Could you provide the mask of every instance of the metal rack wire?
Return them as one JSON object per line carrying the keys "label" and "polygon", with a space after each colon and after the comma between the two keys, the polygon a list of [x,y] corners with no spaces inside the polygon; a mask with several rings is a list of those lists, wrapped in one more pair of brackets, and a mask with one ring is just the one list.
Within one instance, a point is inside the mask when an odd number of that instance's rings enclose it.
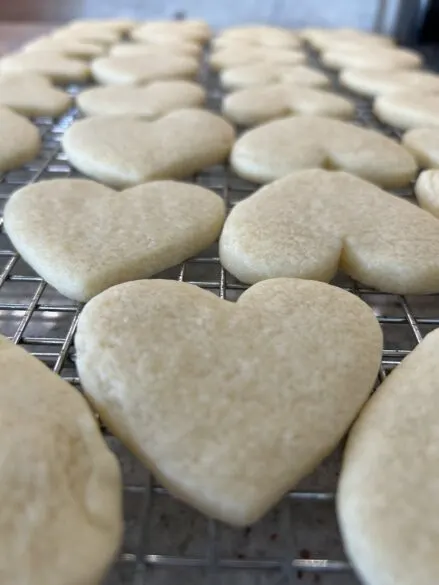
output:
{"label": "metal rack wire", "polygon": [[[181,580],[188,584],[266,585],[310,583],[328,585],[352,585],[358,583],[344,556],[335,518],[334,494],[339,467],[340,452],[336,453],[322,464],[313,475],[305,480],[256,525],[242,530],[232,529],[206,518],[170,497],[118,442],[114,437],[108,436],[107,441],[120,458],[124,476],[125,536],[120,558],[106,581],[106,585],[123,585],[165,584]],[[74,359],[73,337],[81,307],[63,297],[33,272],[20,258],[0,228],[0,331],[43,361],[55,372],[79,388]],[[358,295],[373,308],[383,329],[385,342],[380,377],[392,368],[418,344],[426,333],[439,325],[439,295],[409,297],[380,293],[362,287],[340,274],[335,283]],[[78,114],[73,110],[58,120],[40,118],[35,121],[42,135],[43,147],[39,157],[31,163],[0,178],[0,216],[5,202],[16,189],[26,184],[50,178],[77,176],[60,148],[60,137]],[[221,267],[215,245],[201,255],[160,275],[191,283],[214,292],[222,298],[234,301],[245,288]],[[234,176],[226,167],[215,167],[197,176],[194,181],[221,194],[229,208],[255,190],[255,186]],[[355,101],[357,108],[356,123],[396,136],[394,130],[379,123],[372,114],[370,101],[356,97],[339,87],[333,75],[334,86]],[[222,98],[215,75],[204,70],[202,81],[208,89],[209,108],[217,110]],[[315,55],[309,52],[310,65],[318,66]],[[412,190],[406,190],[399,195],[413,197]]]}

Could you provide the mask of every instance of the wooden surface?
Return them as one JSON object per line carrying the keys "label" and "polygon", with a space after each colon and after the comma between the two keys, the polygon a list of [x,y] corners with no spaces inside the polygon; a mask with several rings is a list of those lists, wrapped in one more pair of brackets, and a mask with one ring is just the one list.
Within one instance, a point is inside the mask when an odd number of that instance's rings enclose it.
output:
{"label": "wooden surface", "polygon": [[49,23],[12,22],[0,21],[0,53],[4,54],[17,49],[23,44],[38,36],[46,34],[57,25]]}

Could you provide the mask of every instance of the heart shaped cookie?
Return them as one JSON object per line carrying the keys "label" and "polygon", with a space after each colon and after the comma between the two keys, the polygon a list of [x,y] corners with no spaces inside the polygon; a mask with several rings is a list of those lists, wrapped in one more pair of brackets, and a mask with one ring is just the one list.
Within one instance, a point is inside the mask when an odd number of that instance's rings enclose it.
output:
{"label": "heart shaped cookie", "polygon": [[30,52],[17,53],[9,56],[3,57],[0,62],[0,73],[25,73],[29,72],[39,74],[49,78],[54,82],[62,83],[79,82],[86,81],[89,76],[89,68],[85,62],[77,59],[69,58],[56,51],[34,51]]}
{"label": "heart shaped cookie", "polygon": [[109,54],[115,56],[130,56],[137,55],[150,56],[152,51],[166,51],[168,54],[185,55],[196,58],[200,57],[203,48],[197,43],[188,41],[169,41],[161,43],[145,42],[147,41],[140,43],[129,42],[119,43],[111,47]]}
{"label": "heart shaped cookie", "polygon": [[419,97],[422,92],[439,91],[439,75],[425,71],[396,69],[392,71],[371,69],[345,69],[340,74],[340,83],[360,95],[371,96],[386,95],[398,91],[416,88]]}
{"label": "heart shaped cookie", "polygon": [[[120,115],[129,114],[152,120],[164,115],[171,111],[187,107],[195,107],[202,106],[206,97],[206,92],[199,84],[182,80],[162,81],[153,82],[145,86],[112,86],[96,87],[80,92],[76,98],[77,105],[82,112],[87,115]],[[0,79],[0,92],[1,90],[1,77]]]}
{"label": "heart shaped cookie", "polygon": [[177,21],[154,21],[146,22],[137,27],[132,30],[131,35],[135,40],[142,42],[145,40],[148,42],[165,42],[169,40],[176,40],[196,42],[202,44],[209,40],[211,33],[209,25],[204,21],[192,19]]}
{"label": "heart shaped cookie", "polygon": [[346,550],[361,578],[362,583],[370,585],[407,585],[436,583],[439,569],[438,547],[439,539],[437,511],[439,507],[438,483],[439,479],[438,467],[439,367],[439,330],[435,330],[390,374],[368,402],[351,430],[346,447],[337,496],[338,516]]}
{"label": "heart shaped cookie", "polygon": [[115,18],[105,18],[103,19],[99,18],[79,19],[71,20],[65,28],[72,30],[108,30],[116,32],[120,34],[128,33],[136,26],[136,22],[134,19],[121,17]]}
{"label": "heart shaped cookie", "polygon": [[106,18],[102,19],[100,18],[78,19],[72,20],[65,28],[72,30],[111,30],[121,34],[128,33],[136,26],[136,22],[134,19],[121,17],[115,18]]}
{"label": "heart shaped cookie", "polygon": [[283,81],[301,86],[320,87],[324,87],[330,85],[329,79],[324,73],[303,65],[297,65],[295,66],[271,62],[262,62],[227,68],[222,71],[220,75],[220,81],[222,86],[227,89],[238,89],[262,85],[266,85]]}
{"label": "heart shaped cookie", "polygon": [[218,195],[199,186],[168,181],[154,182],[121,192],[116,192],[92,181],[64,179],[41,182],[22,188],[11,197],[4,210],[4,226],[13,244],[27,262],[48,282],[69,298],[85,301],[112,285],[129,280],[151,276],[192,256],[208,246],[217,238],[224,220],[224,203]]}
{"label": "heart shaped cookie", "polygon": [[309,27],[300,31],[301,38],[305,39],[316,49],[320,51],[329,49],[333,46],[338,46],[346,44],[353,45],[357,47],[366,45],[370,47],[371,45],[389,47],[394,47],[394,40],[390,37],[357,29],[344,28],[334,29]]}
{"label": "heart shaped cookie", "polygon": [[439,291],[439,222],[428,213],[405,201],[381,190],[371,184],[346,173],[317,170],[297,171],[263,188],[234,207],[227,219],[220,240],[220,259],[225,268],[242,281],[248,283],[276,277],[296,277],[330,281],[339,268],[355,279],[367,285],[386,292],[405,294],[421,294]]}
{"label": "heart shaped cookie", "polygon": [[71,104],[72,99],[69,94],[54,87],[47,78],[37,74],[29,73],[6,74],[0,75],[0,105],[5,106],[20,114],[31,117],[44,116],[59,116],[68,109]]}
{"label": "heart shaped cookie", "polygon": [[222,104],[222,113],[235,124],[246,126],[255,126],[274,119],[292,115],[320,115],[343,119],[353,118],[355,113],[355,107],[349,100],[333,93],[303,87],[299,87],[295,84],[284,83],[245,89],[233,93],[225,97]]}
{"label": "heart shaped cookie", "polygon": [[154,473],[171,492],[207,514],[232,524],[243,525],[256,521],[289,489],[312,470],[337,444],[370,393],[380,362],[382,343],[381,330],[370,308],[359,299],[340,289],[321,283],[279,278],[256,285],[243,294],[236,304],[219,299],[211,293],[188,284],[171,281],[137,281],[112,288],[92,300],[81,314],[75,341],[79,375],[86,394],[106,424]]}
{"label": "heart shaped cookie", "polygon": [[0,107],[0,173],[19,167],[35,158],[40,150],[41,144],[40,136],[37,128],[32,123],[22,116],[5,107]]}
{"label": "heart shaped cookie", "polygon": [[386,47],[356,46],[354,43],[348,51],[345,47],[337,48],[332,48],[322,53],[322,61],[326,66],[334,69],[351,68],[363,68],[386,69],[390,70],[399,69],[410,69],[422,66],[422,58],[419,53],[408,49]]}
{"label": "heart shaped cookie", "polygon": [[170,113],[156,121],[149,122],[133,116],[99,116],[74,123],[64,134],[62,144],[70,162],[83,173],[116,187],[125,187],[155,179],[188,177],[210,166],[223,162],[227,157],[234,141],[234,131],[231,125],[221,118],[207,111],[191,109],[182,109]]}
{"label": "heart shaped cookie", "polygon": [[277,47],[292,48],[300,45],[300,39],[290,30],[284,28],[266,25],[249,25],[245,26],[233,26],[225,29],[214,39],[213,43],[214,47],[220,47],[228,45],[232,43],[240,42],[262,47]]}
{"label": "heart shaped cookie", "polygon": [[231,163],[237,174],[248,180],[263,183],[269,182],[286,175],[296,170],[310,168],[325,168],[343,170],[359,176],[385,188],[394,188],[406,185],[416,176],[417,166],[414,158],[408,151],[391,139],[373,130],[362,128],[342,121],[321,117],[302,116],[281,119],[264,124],[243,134],[236,142],[231,152]]}
{"label": "heart shaped cookie", "polygon": [[250,64],[255,64],[263,62],[274,65],[286,65],[293,66],[306,62],[306,57],[302,52],[279,48],[256,47],[252,46],[246,47],[232,47],[219,50],[214,52],[209,59],[210,66],[215,70],[219,71],[223,69]]}
{"label": "heart shaped cookie", "polygon": [[402,140],[402,143],[406,149],[410,151],[422,168],[439,168],[439,128],[433,128],[416,128],[405,133]]}
{"label": "heart shaped cookie", "polygon": [[69,26],[64,28],[59,29],[52,34],[52,38],[56,40],[67,41],[90,42],[94,44],[99,44],[105,47],[119,42],[121,36],[121,32],[104,27],[96,26],[77,26],[73,27]]}
{"label": "heart shaped cookie", "polygon": [[13,585],[73,585],[80,584],[99,585],[117,550],[122,534],[122,517],[121,476],[116,459],[107,447],[88,405],[79,392],[53,373],[38,360],[0,335],[0,387],[1,487],[2,513],[0,517],[0,533],[3,543],[0,554],[0,571],[3,583]]}
{"label": "heart shaped cookie", "polygon": [[192,57],[176,55],[165,52],[158,52],[148,58],[143,55],[117,56],[104,57],[97,59],[93,62],[91,67],[93,76],[96,81],[103,84],[140,84],[149,82],[154,80],[165,79],[193,78],[197,75],[199,67],[198,60]]}
{"label": "heart shaped cookie", "polygon": [[29,43],[23,47],[23,52],[29,52],[52,51],[57,52],[68,57],[87,60],[101,56],[105,50],[103,46],[95,43],[84,41],[66,40],[54,39],[48,36],[46,37],[42,37]]}
{"label": "heart shaped cookie", "polygon": [[415,192],[418,203],[424,209],[428,211],[433,215],[439,218],[439,170],[424,170],[419,176],[415,185]]}
{"label": "heart shaped cookie", "polygon": [[415,90],[413,88],[406,90],[378,96],[374,101],[373,110],[378,119],[385,123],[405,130],[415,128],[419,128],[435,126],[439,126],[439,93],[419,92],[418,88]]}

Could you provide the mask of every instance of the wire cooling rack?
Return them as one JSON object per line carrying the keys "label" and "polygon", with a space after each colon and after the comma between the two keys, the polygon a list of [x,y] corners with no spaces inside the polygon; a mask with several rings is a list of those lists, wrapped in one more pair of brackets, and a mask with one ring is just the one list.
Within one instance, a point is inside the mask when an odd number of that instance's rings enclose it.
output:
{"label": "wire cooling rack", "polygon": [[[254,526],[243,529],[233,529],[211,520],[172,498],[120,444],[114,437],[107,436],[108,443],[120,458],[124,479],[125,535],[121,553],[106,581],[106,585],[166,585],[177,582],[193,585],[296,585],[300,584],[353,585],[358,583],[344,555],[335,517],[334,494],[340,463],[340,451],[335,453],[279,503],[267,516]],[[81,307],[63,297],[34,273],[20,258],[0,228],[0,332],[24,347],[69,382],[79,388],[74,359],[73,337]],[[439,295],[405,297],[368,290],[340,274],[335,283],[358,295],[373,308],[383,330],[385,343],[380,374],[380,379],[414,348],[427,332],[439,325]],[[40,118],[35,121],[42,135],[43,147],[38,158],[29,164],[0,178],[0,217],[5,202],[14,191],[26,184],[50,178],[78,176],[68,163],[60,147],[60,137],[78,114],[73,110],[58,120]],[[234,301],[245,288],[223,269],[219,262],[217,245],[202,254],[160,275],[194,284],[212,291],[222,298]],[[202,173],[193,180],[223,195],[228,208],[254,191],[255,186],[234,176],[227,168],[220,166]],[[372,114],[370,101],[357,97],[337,86],[336,77],[332,76],[334,87],[354,101],[357,107],[356,123],[398,137],[394,130],[379,123]],[[208,90],[208,106],[215,111],[219,108],[222,95],[215,75],[204,70],[202,80]],[[309,64],[319,67],[316,56],[309,52]],[[413,189],[405,189],[399,195],[413,198]],[[70,87],[72,93],[79,91],[79,87]]]}

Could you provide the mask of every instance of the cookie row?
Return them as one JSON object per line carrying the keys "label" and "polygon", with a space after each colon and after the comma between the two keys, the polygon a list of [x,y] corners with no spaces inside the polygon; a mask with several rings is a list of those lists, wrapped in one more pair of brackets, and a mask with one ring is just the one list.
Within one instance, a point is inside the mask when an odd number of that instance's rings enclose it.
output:
{"label": "cookie row", "polygon": [[331,281],[339,269],[361,283],[382,291],[403,294],[425,294],[439,291],[439,234],[438,207],[439,195],[438,180],[429,172],[419,178],[417,189],[423,210],[347,173],[321,170],[306,170],[295,172],[262,188],[235,206],[225,221],[225,208],[222,199],[213,192],[198,186],[170,181],[152,181],[118,193],[93,181],[74,179],[45,181],[19,189],[7,202],[4,213],[4,227],[14,246],[28,264],[49,283],[67,297],[80,301],[86,301],[109,287],[128,280],[150,277],[197,255],[218,239],[220,259],[223,266],[242,282],[251,284],[271,278],[286,277]]}
{"label": "cookie row", "polygon": [[332,69],[340,70],[339,80],[342,85],[359,94],[374,98],[373,111],[380,120],[397,128],[406,129],[421,127],[439,126],[439,75],[418,69],[422,66],[422,58],[417,52],[392,46],[383,38],[378,38],[362,35],[354,41],[347,35],[334,35],[323,38],[317,45],[322,63]]}

